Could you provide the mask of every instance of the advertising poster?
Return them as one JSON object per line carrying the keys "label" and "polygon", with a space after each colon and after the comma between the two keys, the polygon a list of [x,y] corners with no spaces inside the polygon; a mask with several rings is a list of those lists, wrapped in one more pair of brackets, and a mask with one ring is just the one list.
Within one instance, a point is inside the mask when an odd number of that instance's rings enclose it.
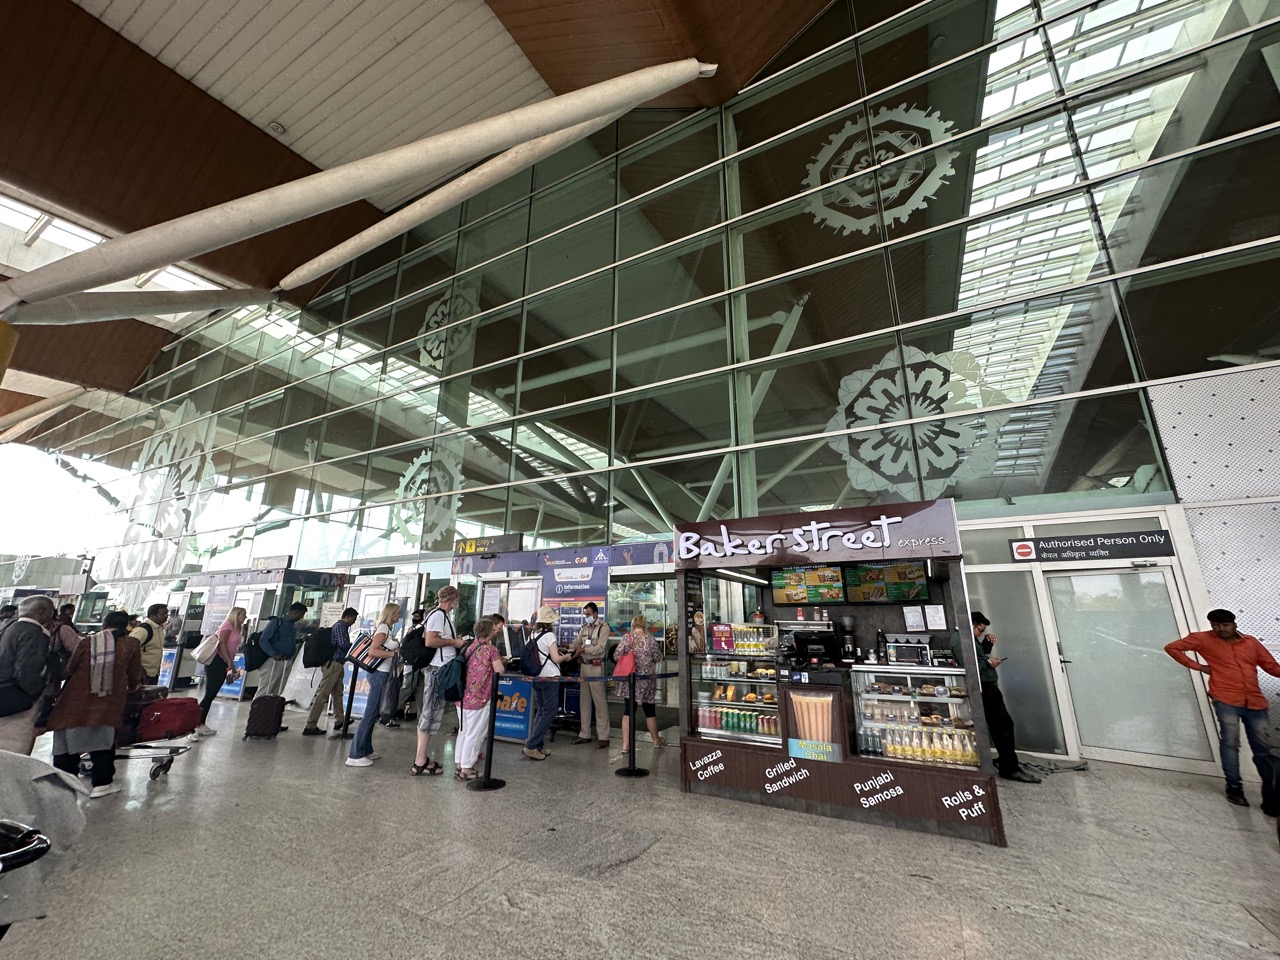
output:
{"label": "advertising poster", "polygon": [[711,647],[713,651],[726,652],[734,652],[735,646],[732,625],[724,623],[712,623],[709,628],[711,633]]}
{"label": "advertising poster", "polygon": [[179,655],[181,651],[179,648],[165,648],[162,654],[162,660],[158,678],[158,685],[171,688],[176,670]]}
{"label": "advertising poster", "polygon": [[226,697],[237,701],[242,700],[245,675],[245,659],[243,654],[237,653],[233,665],[239,674],[236,680],[227,682],[219,689],[218,697]]}
{"label": "advertising poster", "polygon": [[366,708],[369,689],[369,671],[359,670],[351,663],[345,663],[344,668],[344,686],[343,695],[344,709],[354,675],[356,679],[355,695],[351,710],[351,717],[362,717]]}
{"label": "advertising poster", "polygon": [[495,738],[523,743],[528,739],[532,716],[532,684],[528,678],[504,675],[499,680],[495,727]]}
{"label": "advertising poster", "polygon": [[796,604],[842,603],[845,599],[842,572],[839,567],[829,566],[793,567],[777,569],[771,572],[771,587],[774,604],[780,606]]}

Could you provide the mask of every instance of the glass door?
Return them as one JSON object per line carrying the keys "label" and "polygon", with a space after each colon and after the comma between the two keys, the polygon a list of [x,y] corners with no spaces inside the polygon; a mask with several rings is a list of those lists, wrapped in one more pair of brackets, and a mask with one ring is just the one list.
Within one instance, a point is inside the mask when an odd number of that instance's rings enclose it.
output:
{"label": "glass door", "polygon": [[1170,569],[1158,568],[1045,573],[1045,578],[1056,632],[1059,657],[1069,688],[1069,703],[1084,757],[1168,768],[1170,758],[1193,770],[1200,761],[1211,765],[1213,756],[1204,697],[1188,671],[1181,668],[1164,653],[1163,645],[1185,633],[1177,616],[1176,589]]}

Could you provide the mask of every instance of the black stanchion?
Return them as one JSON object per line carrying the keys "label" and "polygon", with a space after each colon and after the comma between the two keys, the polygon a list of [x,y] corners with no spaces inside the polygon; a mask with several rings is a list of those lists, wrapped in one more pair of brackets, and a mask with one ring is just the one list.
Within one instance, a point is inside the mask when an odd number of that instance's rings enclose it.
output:
{"label": "black stanchion", "polygon": [[634,671],[628,676],[629,707],[628,712],[630,723],[630,748],[627,767],[615,771],[616,776],[631,778],[648,776],[649,770],[636,767],[635,761],[637,738],[637,732],[635,719],[636,693],[635,687],[636,675]]}
{"label": "black stanchion", "polygon": [[503,788],[506,784],[505,780],[490,777],[494,750],[494,743],[496,728],[496,717],[499,681],[499,674],[493,673],[488,728],[485,744],[485,757],[484,768],[482,777],[469,781],[466,786],[468,790],[483,791],[491,791]]}
{"label": "black stanchion", "polygon": [[354,666],[352,676],[347,695],[347,700],[341,729],[335,738],[339,740],[353,739],[353,734],[348,732],[354,701],[355,691],[359,676],[360,666]]}

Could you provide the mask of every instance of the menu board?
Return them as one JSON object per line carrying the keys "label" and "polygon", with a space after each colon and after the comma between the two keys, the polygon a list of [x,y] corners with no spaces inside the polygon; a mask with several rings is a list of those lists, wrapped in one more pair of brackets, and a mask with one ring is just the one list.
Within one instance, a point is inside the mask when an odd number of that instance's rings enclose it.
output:
{"label": "menu board", "polygon": [[810,567],[785,567],[771,571],[771,583],[774,605],[840,603],[845,601],[844,583],[841,568],[832,566],[814,566]]}
{"label": "menu board", "polygon": [[928,600],[929,594],[924,563],[919,561],[904,561],[862,564],[845,568],[849,578],[848,595],[849,602],[903,602]]}

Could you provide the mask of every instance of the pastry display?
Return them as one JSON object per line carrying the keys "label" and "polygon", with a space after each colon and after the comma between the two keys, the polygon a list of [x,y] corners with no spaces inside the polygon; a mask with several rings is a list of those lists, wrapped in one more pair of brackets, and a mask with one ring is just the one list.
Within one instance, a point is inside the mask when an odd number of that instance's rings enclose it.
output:
{"label": "pastry display", "polygon": [[766,693],[763,699],[765,703],[775,703],[776,701],[775,695],[771,693]]}
{"label": "pastry display", "polygon": [[757,694],[753,692],[746,694],[743,698],[743,703],[755,703],[757,700]]}

